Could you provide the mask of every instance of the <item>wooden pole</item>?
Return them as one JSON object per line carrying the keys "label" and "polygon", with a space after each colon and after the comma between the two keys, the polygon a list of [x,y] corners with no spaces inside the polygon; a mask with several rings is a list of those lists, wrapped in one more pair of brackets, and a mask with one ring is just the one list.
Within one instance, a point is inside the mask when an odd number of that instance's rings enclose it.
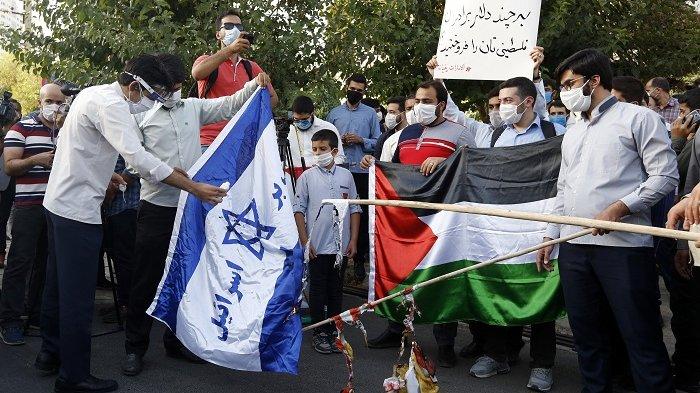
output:
{"label": "wooden pole", "polygon": [[[458,276],[467,272],[509,259],[510,259],[533,252],[545,247],[565,242],[592,233],[594,229],[587,229],[568,236],[541,243],[531,247],[513,253],[476,264],[445,274],[423,282],[418,283],[410,287],[403,291],[396,292],[385,297],[363,304],[360,308],[365,310],[373,308],[377,305],[380,304],[409,292],[409,293],[421,288]],[[306,327],[301,330],[307,331],[324,325],[333,321],[332,317]],[[350,313],[349,310],[339,314],[342,316]]]}
{"label": "wooden pole", "polygon": [[399,200],[359,200],[337,199],[326,199],[321,202],[325,204],[344,203],[363,205],[370,205],[432,210],[439,210],[492,216],[569,225],[578,226],[586,228],[596,228],[616,231],[650,235],[681,240],[700,241],[700,233],[695,233],[648,226],[617,222],[606,221],[586,218],[527,212],[478,206],[422,202]]}

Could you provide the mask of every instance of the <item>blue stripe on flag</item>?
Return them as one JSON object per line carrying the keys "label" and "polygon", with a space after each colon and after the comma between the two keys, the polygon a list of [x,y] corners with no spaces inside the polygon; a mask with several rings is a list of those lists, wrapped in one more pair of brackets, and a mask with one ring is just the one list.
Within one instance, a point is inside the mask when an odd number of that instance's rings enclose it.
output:
{"label": "blue stripe on flag", "polygon": [[[229,132],[212,154],[192,178],[195,182],[202,182],[217,186],[227,182],[233,186],[253,160],[257,144],[263,132],[272,119],[272,112],[270,107],[269,92],[265,89],[261,89],[250,100],[248,107],[235,124],[235,132]],[[182,221],[179,230],[178,242],[175,247],[167,276],[163,282],[161,291],[151,315],[163,321],[176,334],[178,306],[185,292],[188,283],[198,265],[206,241],[205,234],[205,224],[206,216],[212,206],[202,202],[189,193],[181,216],[190,218]]]}

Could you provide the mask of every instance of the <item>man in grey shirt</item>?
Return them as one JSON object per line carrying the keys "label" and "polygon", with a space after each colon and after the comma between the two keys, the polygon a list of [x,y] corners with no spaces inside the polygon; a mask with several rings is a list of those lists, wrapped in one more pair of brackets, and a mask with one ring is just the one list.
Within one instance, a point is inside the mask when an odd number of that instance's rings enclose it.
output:
{"label": "man in grey shirt", "polygon": [[[645,225],[651,225],[650,208],[678,185],[678,174],[674,155],[664,122],[651,110],[630,104],[618,102],[611,94],[612,68],[608,57],[596,50],[587,49],[576,53],[559,65],[556,74],[562,88],[561,99],[570,111],[583,113],[581,120],[569,127],[562,144],[562,159],[554,214],[583,217]],[[610,391],[611,345],[610,323],[617,323],[628,350],[636,387],[638,392],[673,392],[670,363],[662,334],[658,301],[658,276],[652,257],[652,236],[597,230],[593,234],[562,244],[559,253],[559,269],[569,320],[575,340],[585,392]],[[575,233],[580,227],[550,225],[547,231],[548,239]],[[549,259],[552,248],[548,247],[537,254],[538,268],[553,269]]]}

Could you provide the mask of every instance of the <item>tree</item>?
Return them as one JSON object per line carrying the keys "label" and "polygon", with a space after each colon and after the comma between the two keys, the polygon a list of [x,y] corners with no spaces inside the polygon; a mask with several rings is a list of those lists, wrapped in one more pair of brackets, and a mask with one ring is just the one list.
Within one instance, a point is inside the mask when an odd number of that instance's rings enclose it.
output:
{"label": "tree", "polygon": [[0,92],[9,91],[13,93],[13,98],[19,101],[22,107],[23,115],[37,108],[39,100],[39,90],[41,86],[41,78],[23,69],[12,54],[5,52],[0,52]]}

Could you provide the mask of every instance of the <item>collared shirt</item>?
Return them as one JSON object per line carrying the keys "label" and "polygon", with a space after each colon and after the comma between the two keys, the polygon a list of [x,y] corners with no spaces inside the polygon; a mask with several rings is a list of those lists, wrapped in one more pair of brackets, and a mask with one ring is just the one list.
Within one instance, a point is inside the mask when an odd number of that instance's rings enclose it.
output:
{"label": "collared shirt", "polygon": [[[130,183],[124,192],[120,191],[117,191],[113,200],[109,205],[105,207],[105,214],[109,217],[116,215],[126,210],[137,210],[139,205],[140,185],[138,178]],[[129,176],[135,177],[135,175],[129,172],[126,168],[126,164],[123,157],[119,156],[115,167],[114,172],[120,174],[125,174]]]}
{"label": "collared shirt", "polygon": [[304,172],[297,183],[297,190],[293,207],[295,213],[301,213],[305,215],[307,233],[310,238],[310,242],[318,254],[334,254],[346,251],[350,238],[350,215],[361,212],[361,208],[357,205],[349,205],[348,214],[343,222],[342,249],[338,251],[336,243],[337,230],[334,226],[335,213],[332,205],[322,205],[322,199],[357,199],[357,192],[351,172],[344,168],[334,165],[330,170],[316,166]]}
{"label": "collared shirt", "polygon": [[364,139],[361,144],[346,145],[345,148],[346,161],[349,165],[350,171],[356,173],[366,173],[368,172],[360,167],[360,163],[365,154],[373,154],[377,139],[381,135],[381,131],[378,118],[375,110],[368,106],[360,103],[356,109],[351,109],[346,102],[334,108],[328,114],[327,121],[333,124],[337,129],[341,136],[351,132]]}
{"label": "collared shirt", "polygon": [[[201,148],[199,142],[199,131],[202,125],[219,122],[223,119],[231,119],[256,90],[258,86],[255,81],[251,81],[233,95],[214,99],[206,99],[188,98],[182,100],[169,110],[158,104],[144,114],[135,116],[138,122],[137,135],[142,144],[148,152],[172,167],[176,167],[188,171],[201,155]],[[151,184],[142,180],[141,198],[155,205],[167,207],[177,207],[179,199],[180,189],[161,183]]]}
{"label": "collared shirt", "polygon": [[293,124],[290,128],[290,132],[288,136],[294,168],[295,176],[299,177],[304,170],[302,166],[301,157],[303,154],[306,169],[311,168],[315,163],[312,150],[312,143],[311,139],[316,132],[324,129],[328,129],[335,132],[339,139],[338,152],[335,158],[335,163],[339,165],[345,163],[345,155],[344,148],[340,142],[340,135],[334,125],[315,116],[314,117],[312,127],[307,130],[299,130]]}
{"label": "collared shirt", "polygon": [[[671,142],[661,118],[651,110],[636,105],[619,102],[611,95],[593,110],[589,119],[585,116],[568,129],[562,143],[562,156],[554,214],[589,218],[593,218],[619,199],[628,207],[631,213],[623,218],[621,222],[651,226],[650,211],[651,207],[675,189],[678,183],[678,172],[676,164],[676,156],[671,147]],[[571,243],[626,247],[652,247],[652,236],[620,232],[612,232],[606,235],[594,237],[590,235],[575,239]],[[579,232],[581,227],[562,225],[549,224],[546,236],[555,238]]]}
{"label": "collared shirt", "polygon": [[[546,139],[541,127],[541,120],[539,116],[535,116],[534,121],[525,130],[521,131],[517,130],[513,125],[508,125],[495,143],[494,147],[501,147],[521,145],[541,141]],[[477,147],[482,148],[490,148],[493,129],[491,132],[477,140]],[[557,135],[563,135],[567,129],[559,124],[553,123]]]}
{"label": "collared shirt", "polygon": [[[668,102],[663,108],[657,108],[657,113],[659,113],[662,117],[666,123],[671,124],[679,117],[680,111],[680,105],[678,100],[671,96]],[[666,127],[669,129],[671,127]]]}
{"label": "collared shirt", "polygon": [[[245,84],[250,80],[242,62],[244,60],[250,61],[251,66],[252,76],[256,77],[259,73],[263,72],[262,68],[255,62],[248,59],[244,59],[239,56],[235,64],[230,58],[221,63],[218,68],[218,75],[216,81],[205,98],[215,98],[229,96],[242,89]],[[228,121],[224,120],[210,124],[208,123],[201,128],[200,137],[200,144],[206,146],[210,145],[226,125]],[[198,81],[198,91],[200,95],[204,93],[205,86],[208,78]],[[207,59],[210,55],[203,55],[195,60],[193,67]],[[273,91],[272,85],[267,87]]]}
{"label": "collared shirt", "polygon": [[62,128],[43,204],[46,209],[61,217],[89,224],[101,224],[100,209],[119,154],[139,172],[140,176],[150,182],[159,182],[171,174],[173,169],[150,154],[141,145],[137,136],[137,126],[119,84],[116,83],[89,87],[76,96]]}
{"label": "collared shirt", "polygon": [[427,127],[420,124],[413,124],[407,127],[402,131],[398,143],[398,147],[391,162],[413,165],[421,165],[427,158],[434,157],[448,158],[457,148],[464,146],[475,147],[475,143],[474,138],[469,129],[461,125],[445,119],[443,122],[435,126]]}
{"label": "collared shirt", "polygon": [[[36,114],[30,114],[12,126],[5,137],[4,148],[23,148],[23,153],[21,158],[25,159],[38,154],[53,151],[55,147],[55,142],[58,135],[58,130],[53,130],[42,123]],[[41,205],[44,197],[51,169],[36,165],[22,175],[15,176],[16,188],[14,204],[18,206],[26,206]],[[9,177],[7,183],[9,184]]]}

